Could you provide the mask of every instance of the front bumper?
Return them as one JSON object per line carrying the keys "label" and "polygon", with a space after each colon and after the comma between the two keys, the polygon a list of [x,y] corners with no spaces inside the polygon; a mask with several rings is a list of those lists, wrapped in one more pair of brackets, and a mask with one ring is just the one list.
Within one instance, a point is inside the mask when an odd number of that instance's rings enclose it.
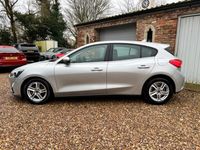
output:
{"label": "front bumper", "polygon": [[11,78],[9,74],[9,79],[12,93],[14,96],[18,96],[21,97],[21,88],[20,84],[17,79],[18,78]]}

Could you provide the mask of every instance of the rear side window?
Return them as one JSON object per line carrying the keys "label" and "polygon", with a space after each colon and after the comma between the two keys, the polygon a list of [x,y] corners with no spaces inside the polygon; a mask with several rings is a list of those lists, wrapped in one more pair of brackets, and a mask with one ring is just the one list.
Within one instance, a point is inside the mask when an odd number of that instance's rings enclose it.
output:
{"label": "rear side window", "polygon": [[141,55],[142,58],[147,57],[151,57],[156,56],[157,52],[158,51],[152,48],[148,47],[146,47],[142,46],[141,50],[143,51],[141,53],[142,57]]}
{"label": "rear side window", "polygon": [[8,47],[4,48],[0,48],[0,53],[18,53],[19,52],[16,48],[12,47],[6,48]]}
{"label": "rear side window", "polygon": [[140,46],[135,45],[121,44],[114,44],[113,47],[113,54],[112,59],[113,61],[118,60],[122,60],[131,59],[140,58]]}

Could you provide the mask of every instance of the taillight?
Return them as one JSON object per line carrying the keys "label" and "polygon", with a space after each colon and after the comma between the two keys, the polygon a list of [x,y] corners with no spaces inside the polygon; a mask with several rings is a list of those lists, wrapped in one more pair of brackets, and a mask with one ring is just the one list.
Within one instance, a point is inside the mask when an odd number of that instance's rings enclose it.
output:
{"label": "taillight", "polygon": [[23,54],[22,53],[19,57],[20,60],[26,61],[27,60],[25,55]]}
{"label": "taillight", "polygon": [[179,59],[172,59],[174,60],[170,60],[169,63],[178,68],[181,68],[182,64],[182,61]]}

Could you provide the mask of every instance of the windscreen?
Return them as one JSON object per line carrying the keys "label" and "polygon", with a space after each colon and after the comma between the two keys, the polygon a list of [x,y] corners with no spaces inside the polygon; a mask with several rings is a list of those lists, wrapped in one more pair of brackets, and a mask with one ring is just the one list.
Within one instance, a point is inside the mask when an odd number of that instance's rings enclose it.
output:
{"label": "windscreen", "polygon": [[5,47],[7,48],[0,48],[0,53],[18,53],[19,52],[16,48],[12,47],[7,47],[9,48]]}

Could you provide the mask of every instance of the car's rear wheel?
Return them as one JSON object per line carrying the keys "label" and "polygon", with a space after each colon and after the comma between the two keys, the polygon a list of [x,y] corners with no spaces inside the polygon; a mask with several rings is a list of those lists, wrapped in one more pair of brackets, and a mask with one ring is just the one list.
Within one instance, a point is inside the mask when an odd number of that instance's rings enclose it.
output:
{"label": "car's rear wheel", "polygon": [[154,104],[163,104],[169,101],[173,95],[173,87],[171,83],[167,80],[163,78],[157,78],[153,79],[147,82],[147,83],[144,87],[143,91],[143,95],[146,102]]}
{"label": "car's rear wheel", "polygon": [[39,79],[32,79],[28,81],[24,84],[23,89],[23,94],[25,98],[26,99],[30,102],[34,104],[42,104],[46,102],[50,99],[51,95],[51,90],[50,86],[45,80]]}

